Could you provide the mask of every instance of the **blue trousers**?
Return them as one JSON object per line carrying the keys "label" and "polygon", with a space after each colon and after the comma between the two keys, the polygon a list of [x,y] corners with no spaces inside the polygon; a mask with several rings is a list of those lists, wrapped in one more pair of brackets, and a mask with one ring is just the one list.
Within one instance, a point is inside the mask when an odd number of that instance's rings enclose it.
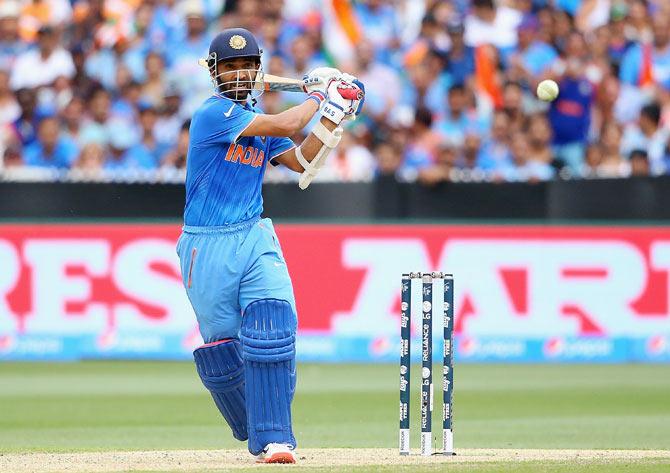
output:
{"label": "blue trousers", "polygon": [[296,313],[294,293],[288,270],[271,220],[257,218],[237,224],[221,227],[198,227],[184,226],[177,245],[177,252],[179,256],[183,283],[197,318],[203,340],[208,343],[228,338],[239,338],[242,315],[249,303],[264,299],[277,299],[287,301]]}

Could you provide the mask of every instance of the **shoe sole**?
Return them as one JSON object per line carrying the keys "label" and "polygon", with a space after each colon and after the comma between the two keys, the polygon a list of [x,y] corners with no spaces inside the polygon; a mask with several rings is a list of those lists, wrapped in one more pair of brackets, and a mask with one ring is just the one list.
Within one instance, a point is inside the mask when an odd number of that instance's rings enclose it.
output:
{"label": "shoe sole", "polygon": [[292,464],[296,463],[294,455],[290,453],[284,452],[278,452],[269,457],[263,459],[258,461],[258,463],[283,464]]}

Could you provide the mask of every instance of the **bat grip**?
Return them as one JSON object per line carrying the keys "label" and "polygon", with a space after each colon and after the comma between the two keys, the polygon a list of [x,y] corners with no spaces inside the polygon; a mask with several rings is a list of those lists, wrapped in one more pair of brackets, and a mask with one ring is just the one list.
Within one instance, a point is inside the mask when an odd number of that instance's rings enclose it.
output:
{"label": "bat grip", "polygon": [[350,100],[360,100],[364,97],[363,91],[359,89],[347,88],[338,88],[337,90],[343,98]]}

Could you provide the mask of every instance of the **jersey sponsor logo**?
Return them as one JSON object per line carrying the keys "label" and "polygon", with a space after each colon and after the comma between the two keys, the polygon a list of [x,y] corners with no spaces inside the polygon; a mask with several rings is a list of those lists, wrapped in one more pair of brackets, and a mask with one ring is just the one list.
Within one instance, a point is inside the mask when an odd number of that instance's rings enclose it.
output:
{"label": "jersey sponsor logo", "polygon": [[226,154],[225,160],[231,162],[250,166],[256,168],[262,165],[265,155],[264,151],[251,146],[246,147],[242,145],[234,143],[231,143]]}

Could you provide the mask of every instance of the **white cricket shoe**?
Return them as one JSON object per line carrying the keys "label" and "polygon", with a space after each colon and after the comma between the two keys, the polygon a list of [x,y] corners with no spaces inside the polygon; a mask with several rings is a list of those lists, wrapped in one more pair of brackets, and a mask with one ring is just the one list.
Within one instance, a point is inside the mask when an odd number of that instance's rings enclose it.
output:
{"label": "white cricket shoe", "polygon": [[278,463],[291,464],[296,463],[296,457],[292,447],[288,444],[270,443],[265,448],[262,453],[257,456],[257,463]]}

